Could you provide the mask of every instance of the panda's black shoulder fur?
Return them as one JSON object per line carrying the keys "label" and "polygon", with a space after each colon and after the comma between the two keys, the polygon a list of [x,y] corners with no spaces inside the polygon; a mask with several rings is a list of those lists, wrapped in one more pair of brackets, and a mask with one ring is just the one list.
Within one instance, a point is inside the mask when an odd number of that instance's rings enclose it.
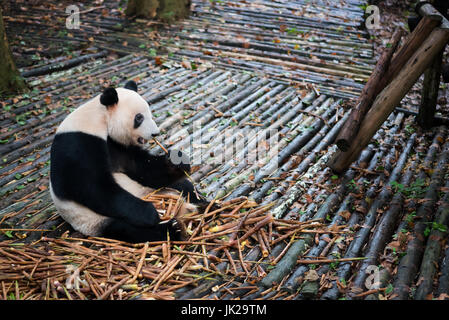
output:
{"label": "panda's black shoulder fur", "polygon": [[138,88],[136,82],[132,80],[128,81],[125,85],[124,88],[132,90],[136,92],[137,92]]}

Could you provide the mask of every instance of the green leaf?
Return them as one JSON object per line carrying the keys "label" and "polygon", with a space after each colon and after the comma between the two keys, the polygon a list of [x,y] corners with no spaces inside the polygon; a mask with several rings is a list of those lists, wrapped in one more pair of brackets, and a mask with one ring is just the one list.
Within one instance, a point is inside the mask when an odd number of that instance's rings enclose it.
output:
{"label": "green leaf", "polygon": [[12,230],[7,230],[9,231],[5,231],[4,233],[7,237],[12,238],[13,238]]}
{"label": "green leaf", "polygon": [[157,51],[153,48],[149,49],[149,55],[153,57],[155,57],[157,55]]}

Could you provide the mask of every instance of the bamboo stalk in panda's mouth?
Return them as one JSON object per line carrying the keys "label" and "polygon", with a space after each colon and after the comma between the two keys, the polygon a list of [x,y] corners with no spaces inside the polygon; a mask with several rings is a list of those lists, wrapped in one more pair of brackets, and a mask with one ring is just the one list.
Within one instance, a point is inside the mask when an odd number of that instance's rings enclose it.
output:
{"label": "bamboo stalk in panda's mouth", "polygon": [[169,154],[168,150],[155,138],[153,136],[153,139],[163,151],[167,154]]}

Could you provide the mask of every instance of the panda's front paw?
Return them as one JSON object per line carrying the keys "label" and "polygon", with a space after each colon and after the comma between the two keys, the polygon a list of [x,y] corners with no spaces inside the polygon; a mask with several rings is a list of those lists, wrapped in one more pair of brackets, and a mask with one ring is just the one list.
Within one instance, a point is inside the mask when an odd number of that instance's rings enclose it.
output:
{"label": "panda's front paw", "polygon": [[151,202],[145,202],[142,212],[137,210],[132,213],[129,213],[126,217],[129,223],[139,227],[153,227],[157,225],[160,221],[159,215],[155,208]]}
{"label": "panda's front paw", "polygon": [[185,176],[185,173],[190,173],[191,169],[190,162],[190,160],[187,154],[182,152],[182,151],[175,149],[171,150],[170,150],[168,155],[166,155],[166,160],[167,166],[170,172],[173,175],[177,177],[181,177]]}
{"label": "panda's front paw", "polygon": [[159,225],[163,225],[166,229],[171,240],[174,241],[183,241],[187,239],[187,235],[186,228],[183,222],[177,219],[172,219],[163,222]]}

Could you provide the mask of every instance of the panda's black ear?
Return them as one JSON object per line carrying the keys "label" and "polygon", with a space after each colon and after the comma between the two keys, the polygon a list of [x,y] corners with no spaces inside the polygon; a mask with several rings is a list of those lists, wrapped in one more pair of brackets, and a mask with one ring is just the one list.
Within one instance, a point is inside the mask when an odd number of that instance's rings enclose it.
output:
{"label": "panda's black ear", "polygon": [[131,80],[129,81],[125,84],[124,88],[132,90],[136,92],[137,92],[137,85],[135,81]]}
{"label": "panda's black ear", "polygon": [[118,103],[118,96],[117,91],[113,88],[110,87],[110,88],[105,89],[101,96],[100,97],[100,103],[108,107],[114,105]]}

